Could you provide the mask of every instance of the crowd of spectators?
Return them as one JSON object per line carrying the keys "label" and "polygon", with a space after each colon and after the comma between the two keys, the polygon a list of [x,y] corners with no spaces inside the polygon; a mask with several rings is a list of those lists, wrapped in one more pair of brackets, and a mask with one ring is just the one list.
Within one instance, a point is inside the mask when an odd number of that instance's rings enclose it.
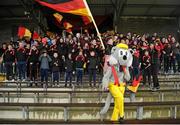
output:
{"label": "crowd of spectators", "polygon": [[[103,49],[100,42],[98,38],[95,34],[90,34],[87,32],[83,33],[78,33],[74,35],[70,34],[65,36],[54,34],[50,36],[47,36],[34,40],[30,38],[22,38],[17,41],[12,41],[8,43],[4,42],[0,50],[0,73],[6,73],[6,81],[13,80],[30,81],[30,86],[33,85],[31,81],[35,81],[39,79],[43,82],[48,82],[48,78],[49,74],[52,74],[52,86],[58,86],[60,79],[59,75],[65,74],[64,81],[65,79],[65,86],[72,86],[72,80],[73,76],[76,76],[76,85],[83,85],[83,75],[86,74],[89,76],[89,86],[97,86],[96,74],[103,74],[103,68],[106,56],[110,55],[112,47],[119,43],[123,43],[128,44],[131,51],[133,55],[133,62],[132,67],[130,67],[133,78],[138,76],[141,72],[143,75],[143,84],[145,85],[147,81],[150,86],[153,81],[154,87],[159,88],[158,77],[159,69],[166,74],[172,73],[176,73],[180,72],[180,44],[176,40],[174,36],[170,35],[164,37],[160,36],[156,33],[152,34],[153,35],[147,34],[139,35],[135,33],[119,34],[112,31],[107,31],[101,35],[106,49]],[[153,79],[151,81],[151,75]],[[148,77],[148,80],[145,78]]]}

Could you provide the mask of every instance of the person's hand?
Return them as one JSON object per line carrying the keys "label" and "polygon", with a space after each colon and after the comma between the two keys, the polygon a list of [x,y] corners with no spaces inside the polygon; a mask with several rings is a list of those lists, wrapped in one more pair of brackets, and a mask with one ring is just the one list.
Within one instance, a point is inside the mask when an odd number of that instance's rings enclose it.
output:
{"label": "person's hand", "polygon": [[15,66],[15,63],[12,63],[13,66]]}
{"label": "person's hand", "polygon": [[44,53],[43,56],[46,57],[47,55],[47,53]]}
{"label": "person's hand", "polygon": [[96,69],[98,69],[98,66],[96,66]]}

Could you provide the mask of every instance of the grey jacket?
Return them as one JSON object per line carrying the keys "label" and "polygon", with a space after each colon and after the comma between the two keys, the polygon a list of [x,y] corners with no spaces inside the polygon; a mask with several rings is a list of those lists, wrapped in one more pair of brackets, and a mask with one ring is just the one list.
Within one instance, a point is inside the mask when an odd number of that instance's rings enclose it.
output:
{"label": "grey jacket", "polygon": [[49,64],[52,60],[49,55],[45,56],[47,57],[43,56],[43,54],[39,57],[39,61],[41,64],[40,65],[40,69],[49,69],[50,65],[49,67]]}

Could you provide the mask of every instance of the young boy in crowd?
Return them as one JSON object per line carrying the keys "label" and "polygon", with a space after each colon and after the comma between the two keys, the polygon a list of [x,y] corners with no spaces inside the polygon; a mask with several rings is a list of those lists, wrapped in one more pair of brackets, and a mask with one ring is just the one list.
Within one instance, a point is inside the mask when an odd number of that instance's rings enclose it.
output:
{"label": "young boy in crowd", "polygon": [[83,55],[83,53],[81,50],[75,60],[76,64],[76,70],[77,80],[76,81],[78,86],[80,81],[81,85],[82,85],[83,69],[83,67],[85,59]]}
{"label": "young boy in crowd", "polygon": [[55,86],[55,83],[56,81],[58,86],[59,78],[59,74],[60,76],[59,72],[60,60],[58,57],[58,53],[56,52],[54,52],[52,62],[52,69],[53,81],[54,84],[52,85]]}
{"label": "young boy in crowd", "polygon": [[150,58],[149,53],[147,49],[144,53],[144,55],[142,59],[142,63],[143,77],[143,85],[146,85],[146,77],[148,77],[148,81],[150,87],[151,84],[151,69],[150,64],[151,66],[150,62],[151,64],[151,56]]}
{"label": "young boy in crowd", "polygon": [[18,50],[17,48],[16,53],[17,66],[18,70],[19,80],[21,80],[25,81],[26,77],[26,63],[27,59],[26,50],[24,47],[24,45],[21,41],[19,44]]}
{"label": "young boy in crowd", "polygon": [[70,88],[72,85],[72,76],[74,63],[71,56],[72,56],[70,52],[68,55],[68,57],[65,62],[65,87],[67,87],[67,85],[68,79],[70,83],[69,84]]}
{"label": "young boy in crowd", "polygon": [[[38,58],[37,57],[39,56],[39,52],[36,47],[37,46],[33,45],[30,50],[29,55],[29,62],[30,66],[29,64],[30,76],[30,80],[33,81],[37,80],[38,75],[37,71],[38,73],[38,68],[37,70],[38,66]],[[32,81],[30,85],[31,87],[32,85]],[[37,87],[37,82],[36,85]]]}
{"label": "young boy in crowd", "polygon": [[47,87],[48,77],[48,72],[50,68],[50,65],[49,64],[52,60],[48,54],[47,55],[47,51],[42,51],[44,52],[40,55],[39,59],[40,65],[41,79],[41,82],[44,82],[44,79],[46,83],[46,87]]}
{"label": "young boy in crowd", "polygon": [[6,79],[7,81],[10,80],[10,77],[12,81],[14,81],[14,77],[15,63],[15,52],[11,44],[10,45],[9,43],[8,48],[5,52],[4,55],[3,59],[4,58],[5,65],[6,71]]}
{"label": "young boy in crowd", "polygon": [[153,80],[153,86],[152,90],[155,91],[158,89],[160,89],[160,87],[158,79],[159,65],[160,65],[159,54],[160,49],[157,43],[152,44],[151,42],[149,51],[151,58],[151,73]]}
{"label": "young boy in crowd", "polygon": [[88,62],[89,66],[88,64],[89,74],[89,83],[91,87],[92,85],[91,81],[92,83],[92,76],[93,78],[94,86],[96,86],[96,73],[98,66],[98,61],[96,55],[95,57],[95,52],[93,51],[90,52],[90,58],[89,56]]}

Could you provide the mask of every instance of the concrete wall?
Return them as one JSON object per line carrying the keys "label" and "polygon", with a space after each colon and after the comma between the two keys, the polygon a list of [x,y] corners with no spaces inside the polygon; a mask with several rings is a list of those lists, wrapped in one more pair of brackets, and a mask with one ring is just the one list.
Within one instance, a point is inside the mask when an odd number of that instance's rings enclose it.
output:
{"label": "concrete wall", "polygon": [[121,18],[120,19],[118,27],[119,31],[120,32],[125,33],[130,32],[134,32],[142,34],[145,33],[151,33],[151,34],[155,32],[159,33],[161,35],[166,35],[170,33],[171,34],[177,35],[178,26],[176,18],[153,18],[137,17],[123,17]]}

